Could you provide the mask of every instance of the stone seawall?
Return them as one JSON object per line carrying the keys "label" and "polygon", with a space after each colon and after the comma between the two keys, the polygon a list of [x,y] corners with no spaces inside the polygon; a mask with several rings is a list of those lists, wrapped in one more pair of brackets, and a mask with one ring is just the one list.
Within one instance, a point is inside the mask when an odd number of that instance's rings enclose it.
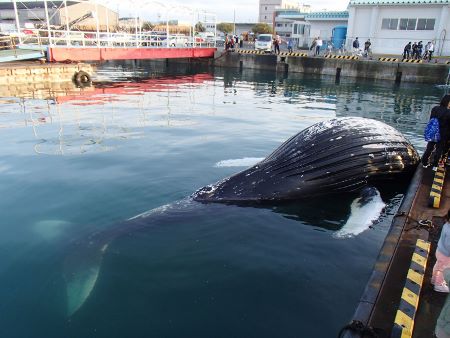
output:
{"label": "stone seawall", "polygon": [[426,63],[422,64],[397,62],[385,62],[369,60],[359,60],[337,59],[318,57],[279,56],[270,54],[265,55],[255,54],[240,54],[236,52],[224,54],[220,50],[215,54],[214,66],[219,67],[227,67],[245,69],[266,70],[289,73],[301,73],[342,77],[346,77],[361,78],[379,80],[387,80],[399,82],[413,82],[433,84],[442,84],[446,83],[449,72],[450,65],[442,64],[430,64]]}
{"label": "stone seawall", "polygon": [[82,70],[92,76],[95,70],[95,66],[88,64],[42,64],[22,62],[5,64],[0,65],[0,82],[2,85],[13,84],[22,84],[44,82],[64,82],[71,81],[75,73]]}

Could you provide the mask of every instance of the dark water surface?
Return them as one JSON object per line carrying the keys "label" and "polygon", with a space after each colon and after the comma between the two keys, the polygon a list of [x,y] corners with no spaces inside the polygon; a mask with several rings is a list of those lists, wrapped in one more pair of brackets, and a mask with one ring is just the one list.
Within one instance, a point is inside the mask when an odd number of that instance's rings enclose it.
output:
{"label": "dark water surface", "polygon": [[[256,208],[225,205],[205,205],[182,200],[197,189],[243,169],[268,154],[285,140],[311,124],[338,116],[362,116],[384,121],[403,132],[421,152],[425,146],[421,135],[431,107],[438,102],[443,92],[439,87],[402,84],[399,88],[388,82],[368,82],[343,79],[336,85],[334,79],[295,75],[286,78],[272,73],[225,70],[210,71],[156,63],[129,65],[107,64],[100,67],[96,87],[59,91],[31,91],[21,97],[0,97],[0,211],[0,337],[333,337],[351,317],[371,272],[372,267],[404,190],[381,192],[387,207],[374,227],[354,237],[338,238],[334,235],[347,221],[354,196],[330,197],[322,200]],[[94,288],[74,315],[68,316],[67,259],[75,249],[81,258],[85,254],[72,243],[88,243],[90,234],[120,230],[120,223],[136,215],[181,200],[176,206],[161,208],[148,216],[144,226],[116,237],[106,248]]]}

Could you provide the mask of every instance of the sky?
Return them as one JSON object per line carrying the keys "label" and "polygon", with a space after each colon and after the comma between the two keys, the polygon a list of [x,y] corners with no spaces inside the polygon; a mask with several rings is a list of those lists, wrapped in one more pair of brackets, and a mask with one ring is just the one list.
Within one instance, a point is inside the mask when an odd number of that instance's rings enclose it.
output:
{"label": "sky", "polygon": [[[146,20],[154,21],[158,15],[163,20],[166,11],[161,5],[157,5],[158,3],[167,6],[178,6],[181,17],[186,11],[180,7],[186,6],[186,7],[202,9],[209,12],[213,12],[217,14],[217,22],[233,22],[234,15],[237,22],[256,22],[258,17],[259,0],[228,0],[224,1],[204,0],[181,0],[177,2],[172,0],[166,0],[152,1],[148,0],[149,5],[142,7],[140,5],[139,14],[143,16]],[[311,5],[313,11],[330,10],[346,10],[349,0],[312,0],[309,2],[299,2]],[[114,1],[99,0],[109,5],[111,9],[115,10],[119,9],[120,16],[128,16],[133,17],[135,14],[131,8],[136,6],[124,6],[125,1],[121,1],[115,0],[116,5],[111,4]],[[177,16],[174,12],[171,16],[175,17]],[[141,0],[134,0],[138,3]]]}
{"label": "sky", "polygon": [[[257,22],[259,5],[259,0],[179,0],[100,0],[96,0],[97,2],[105,5],[115,11],[119,11],[120,17],[133,17],[137,16],[141,17],[145,20],[152,21],[165,20],[166,8],[169,8],[169,19],[178,19],[191,21],[192,17],[185,8],[199,9],[217,14],[217,22],[232,22],[235,16],[235,22]],[[299,3],[310,5],[314,11],[329,10],[346,10],[349,0],[311,0],[308,2],[299,1]],[[12,0],[0,0],[0,2],[9,2]]]}

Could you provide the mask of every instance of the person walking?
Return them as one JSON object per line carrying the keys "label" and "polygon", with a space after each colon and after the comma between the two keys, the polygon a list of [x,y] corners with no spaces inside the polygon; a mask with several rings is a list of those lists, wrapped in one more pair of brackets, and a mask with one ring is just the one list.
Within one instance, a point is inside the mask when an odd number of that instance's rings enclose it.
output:
{"label": "person walking", "polygon": [[320,50],[323,44],[323,42],[319,36],[316,41],[316,48],[315,55],[319,56],[320,54]]}
{"label": "person walking", "polygon": [[439,129],[440,139],[438,140],[428,141],[426,149],[422,157],[422,165],[426,168],[430,166],[437,167],[442,156],[444,154],[448,152],[448,142],[450,139],[450,95],[448,94],[443,96],[441,100],[439,105],[432,108],[430,116],[430,121],[434,118],[436,118],[439,124]]}
{"label": "person walking", "polygon": [[438,243],[435,255],[436,255],[436,262],[434,266],[432,275],[431,282],[434,286],[434,291],[440,292],[449,293],[448,283],[444,279],[443,272],[445,268],[450,268],[450,210],[448,210],[446,217],[446,221],[441,230],[441,234]]}
{"label": "person walking", "polygon": [[411,44],[413,43],[409,42],[404,48],[403,57],[405,59],[409,59],[411,54],[412,45]]}

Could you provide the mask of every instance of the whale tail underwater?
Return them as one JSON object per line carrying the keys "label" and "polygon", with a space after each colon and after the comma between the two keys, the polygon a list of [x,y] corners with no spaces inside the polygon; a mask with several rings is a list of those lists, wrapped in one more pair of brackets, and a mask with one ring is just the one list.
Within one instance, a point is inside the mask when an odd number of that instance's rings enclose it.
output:
{"label": "whale tail underwater", "polygon": [[[394,182],[403,177],[410,178],[419,162],[419,155],[409,141],[397,130],[381,122],[365,118],[349,117],[329,120],[315,124],[287,140],[265,159],[253,166],[241,172],[198,190],[189,198],[162,208],[158,208],[111,227],[103,233],[96,233],[83,243],[77,243],[74,252],[67,257],[64,272],[67,289],[69,317],[78,310],[89,296],[96,283],[103,255],[111,241],[123,234],[154,224],[157,220],[164,223],[164,217],[170,217],[184,208],[184,212],[201,210],[208,202],[237,204],[276,203],[287,201],[304,200],[325,195],[358,192],[369,185],[377,187],[387,182]],[[372,191],[369,195],[371,201],[382,209],[383,205],[379,194]],[[364,208],[360,200],[358,210]],[[342,232],[341,237],[345,237],[347,233]],[[353,233],[360,230],[352,229]]]}

